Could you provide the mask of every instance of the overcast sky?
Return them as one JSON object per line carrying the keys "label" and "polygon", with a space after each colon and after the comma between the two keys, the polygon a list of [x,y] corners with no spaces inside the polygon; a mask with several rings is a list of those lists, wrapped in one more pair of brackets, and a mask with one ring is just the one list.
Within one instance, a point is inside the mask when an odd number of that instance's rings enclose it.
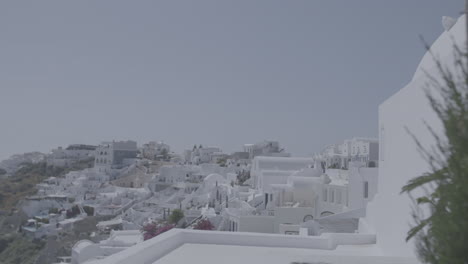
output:
{"label": "overcast sky", "polygon": [[0,1],[0,160],[12,154],[33,151],[48,151],[52,148],[74,143],[97,144],[102,141],[134,139],[140,144],[152,140],[163,140],[179,152],[196,144],[219,146],[228,152],[242,149],[243,143],[253,143],[265,139],[278,140],[289,151],[296,155],[306,155],[319,151],[325,145],[355,136],[377,136],[378,105],[405,85],[411,78],[424,52],[419,34],[431,43],[442,33],[441,17],[445,15],[458,17],[463,9],[462,0],[272,1],[247,0],[243,1],[94,1],[12,1]]}

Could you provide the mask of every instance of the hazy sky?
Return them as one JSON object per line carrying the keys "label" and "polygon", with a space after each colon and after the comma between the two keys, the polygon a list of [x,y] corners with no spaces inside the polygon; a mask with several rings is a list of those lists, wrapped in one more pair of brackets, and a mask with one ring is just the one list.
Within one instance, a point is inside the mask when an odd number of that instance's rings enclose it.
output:
{"label": "hazy sky", "polygon": [[163,140],[179,151],[197,144],[216,145],[227,151],[240,150],[242,145],[267,139],[278,140],[289,151],[297,155],[304,155],[319,151],[323,146],[354,136],[377,136],[378,105],[406,84],[411,78],[424,52],[419,35],[431,43],[442,33],[441,19],[443,15],[458,17],[464,6],[462,0],[272,1],[247,0],[243,1],[95,1],[22,1],[0,1],[0,159],[15,153],[31,151],[47,151],[55,147],[75,143],[96,144],[104,140],[134,139],[140,144],[150,140]]}

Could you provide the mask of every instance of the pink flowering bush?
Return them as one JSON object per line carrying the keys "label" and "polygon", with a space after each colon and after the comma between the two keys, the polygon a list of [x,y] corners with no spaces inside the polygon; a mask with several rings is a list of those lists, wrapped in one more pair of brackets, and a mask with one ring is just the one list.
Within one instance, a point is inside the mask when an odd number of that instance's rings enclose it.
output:
{"label": "pink flowering bush", "polygon": [[214,228],[213,224],[207,219],[204,219],[200,221],[194,226],[194,229],[199,230],[213,230]]}
{"label": "pink flowering bush", "polygon": [[145,225],[144,225],[142,229],[143,235],[144,240],[147,240],[159,235],[175,227],[176,226],[171,224],[163,225],[159,225],[155,223],[150,223]]}

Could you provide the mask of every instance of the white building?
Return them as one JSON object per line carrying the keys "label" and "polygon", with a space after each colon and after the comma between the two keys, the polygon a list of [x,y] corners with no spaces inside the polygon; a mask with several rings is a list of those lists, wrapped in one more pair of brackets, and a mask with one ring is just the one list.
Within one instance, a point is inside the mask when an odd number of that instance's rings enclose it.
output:
{"label": "white building", "polygon": [[326,162],[326,167],[337,168],[348,168],[349,162],[354,161],[358,161],[363,162],[369,167],[378,167],[378,162],[379,146],[378,139],[368,138],[360,138],[356,137],[351,139],[347,139],[342,143],[331,145],[326,147],[317,158],[322,160]]}
{"label": "white building", "polygon": [[286,183],[287,179],[292,172],[297,171],[304,168],[312,166],[315,163],[313,158],[284,157],[272,157],[258,156],[253,159],[250,174],[255,188],[264,192],[269,190],[268,189],[269,184],[276,183]]}
{"label": "white building", "polygon": [[220,157],[221,154],[222,156],[222,151],[220,148],[216,147],[203,147],[200,145],[199,147],[195,146],[192,150],[188,150],[184,152],[184,160],[189,163],[194,164],[211,163],[209,162],[217,161],[216,157]]}
{"label": "white building", "polygon": [[197,163],[207,163],[212,162],[213,158],[211,157],[214,155],[218,155],[223,152],[222,151],[220,148],[216,147],[206,147],[202,148],[199,148],[198,151],[198,156],[197,154],[195,160],[192,160],[192,162]]}
{"label": "white building", "polygon": [[95,154],[96,146],[80,144],[74,144],[69,146],[66,148],[58,147],[57,149],[53,149],[50,154],[46,156],[47,165],[63,167],[68,166],[77,161],[93,158]]}
{"label": "white building", "polygon": [[243,148],[244,152],[250,153],[249,154],[249,158],[252,159],[257,156],[263,156],[284,157],[289,157],[290,155],[291,154],[285,152],[283,148],[281,148],[278,141],[268,141],[267,140],[254,144],[244,144]]}
{"label": "white building", "polygon": [[191,161],[192,150],[184,150],[183,155],[182,153],[182,158],[185,163],[190,163]]}
{"label": "white building", "polygon": [[166,153],[166,155],[170,153],[170,147],[169,145],[162,142],[151,141],[151,142],[144,144],[143,145],[141,150],[142,154],[143,157],[149,159],[154,159],[163,154]]}
{"label": "white building", "polygon": [[195,175],[199,175],[200,173],[200,167],[191,165],[165,165],[160,168],[159,169],[159,175],[157,179],[160,182],[172,184],[179,182],[183,182],[190,179]]}
{"label": "white building", "polygon": [[377,175],[378,169],[376,168],[370,168],[365,166],[364,163],[359,162],[355,162],[350,164],[349,172],[348,199],[348,206],[350,210],[362,208],[366,208],[368,202],[373,199],[378,190],[378,179]]}
{"label": "white building", "polygon": [[134,141],[113,141],[111,142],[104,142],[96,148],[95,157],[95,167],[98,172],[110,173],[112,168],[121,168],[127,164],[128,160],[135,159],[137,155],[137,143]]}
{"label": "white building", "polygon": [[[377,168],[365,168],[362,163],[351,163],[351,170],[329,169],[324,174],[317,161],[314,168],[306,168],[295,171],[281,171],[280,176],[273,174],[273,178],[286,177],[285,183],[270,183],[250,203],[255,208],[254,212],[249,208],[230,208],[226,210],[229,226],[224,230],[246,232],[280,233],[287,234],[299,234],[299,230],[304,223],[312,220],[338,214],[337,218],[341,219],[338,224],[349,221],[350,218],[356,218],[356,214],[363,216],[362,211],[375,195],[377,186]],[[358,228],[356,220],[353,229],[347,231],[354,232]],[[353,214],[343,215],[343,213],[353,211],[359,212]]]}
{"label": "white building", "polygon": [[237,164],[242,165],[247,165],[251,163],[251,159],[249,157],[249,153],[247,152],[233,152],[235,153],[231,153],[228,158],[228,164],[237,165]]}

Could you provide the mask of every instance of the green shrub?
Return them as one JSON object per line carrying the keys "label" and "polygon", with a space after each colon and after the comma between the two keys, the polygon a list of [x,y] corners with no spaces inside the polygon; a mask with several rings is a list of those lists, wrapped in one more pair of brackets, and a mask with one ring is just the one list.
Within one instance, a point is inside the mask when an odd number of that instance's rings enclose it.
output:
{"label": "green shrub", "polygon": [[173,224],[177,224],[184,216],[184,215],[183,211],[179,209],[175,209],[171,214],[169,217],[169,222]]}
{"label": "green shrub", "polygon": [[455,70],[449,70],[436,60],[440,76],[429,76],[429,85],[439,91],[440,95],[434,96],[427,91],[427,96],[433,109],[437,114],[444,128],[445,137],[436,134],[434,130],[428,126],[429,132],[434,136],[436,143],[433,148],[428,149],[413,135],[420,152],[430,165],[430,171],[412,179],[402,188],[403,194],[418,190],[425,195],[413,199],[416,205],[413,212],[414,225],[408,232],[407,240],[415,238],[417,252],[422,262],[437,264],[468,264],[468,133],[468,67],[466,63],[468,59],[467,55],[455,47]]}
{"label": "green shrub", "polygon": [[57,208],[50,208],[48,211],[49,214],[59,214],[59,209]]}
{"label": "green shrub", "polygon": [[94,207],[88,206],[83,206],[83,210],[85,211],[88,216],[93,216],[94,214]]}

